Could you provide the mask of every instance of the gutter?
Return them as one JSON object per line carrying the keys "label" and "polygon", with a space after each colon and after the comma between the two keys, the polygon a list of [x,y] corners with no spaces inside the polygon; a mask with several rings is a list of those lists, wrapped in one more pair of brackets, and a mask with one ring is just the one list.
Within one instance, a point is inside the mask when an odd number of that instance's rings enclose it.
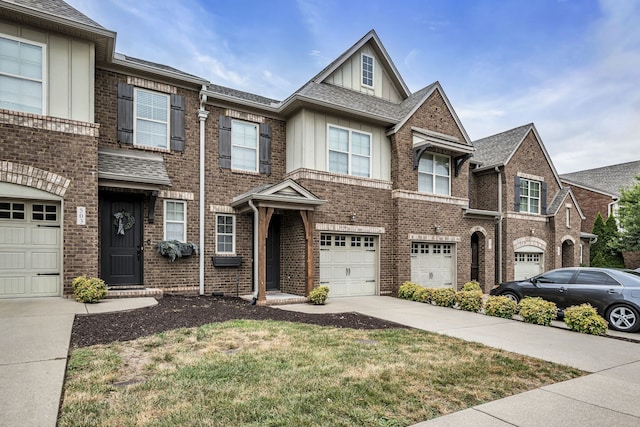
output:
{"label": "gutter", "polygon": [[199,128],[199,148],[200,152],[199,167],[199,246],[199,294],[204,296],[205,290],[205,258],[204,254],[205,240],[205,156],[205,123],[209,113],[204,107],[207,97],[201,91],[200,100],[200,109],[198,110]]}
{"label": "gutter", "polygon": [[499,167],[495,166],[495,171],[497,172],[498,186],[498,210],[501,214],[497,222],[498,228],[498,235],[496,241],[497,265],[498,269],[497,274],[498,283],[502,283],[503,279],[502,253],[503,221],[503,207],[502,205],[503,191],[501,178],[502,174]]}

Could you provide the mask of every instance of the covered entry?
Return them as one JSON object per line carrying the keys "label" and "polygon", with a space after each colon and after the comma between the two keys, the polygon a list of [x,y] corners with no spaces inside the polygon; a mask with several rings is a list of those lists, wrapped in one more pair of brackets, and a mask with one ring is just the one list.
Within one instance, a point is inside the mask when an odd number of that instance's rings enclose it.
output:
{"label": "covered entry", "polygon": [[[266,292],[268,288],[273,288],[278,281],[274,274],[280,274],[282,263],[289,259],[292,254],[284,255],[280,253],[280,229],[286,225],[279,222],[286,217],[284,213],[288,211],[298,211],[302,222],[304,241],[304,266],[306,273],[303,286],[305,296],[313,289],[314,279],[313,246],[314,212],[316,207],[327,202],[319,199],[309,191],[291,179],[287,179],[277,184],[260,186],[234,198],[230,205],[240,213],[252,213],[254,220],[253,234],[254,260],[254,294],[257,299],[258,304],[266,304]],[[278,256],[280,262],[275,261]]]}

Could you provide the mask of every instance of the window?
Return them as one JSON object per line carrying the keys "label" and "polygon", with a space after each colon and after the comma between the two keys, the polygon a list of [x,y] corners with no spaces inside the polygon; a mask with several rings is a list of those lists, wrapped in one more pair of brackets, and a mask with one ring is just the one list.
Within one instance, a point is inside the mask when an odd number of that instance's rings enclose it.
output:
{"label": "window", "polygon": [[575,272],[574,270],[556,270],[537,276],[536,281],[540,283],[565,284],[568,284],[573,276]]}
{"label": "window", "polygon": [[135,119],[134,126],[135,140],[133,145],[162,148],[169,149],[169,120],[168,122],[170,108],[169,103],[169,96],[165,94],[153,92],[136,87],[134,97],[135,97],[134,110]]}
{"label": "window", "polygon": [[258,158],[258,124],[232,120],[231,137],[232,148],[231,159],[231,169],[251,171],[257,172]]}
{"label": "window", "polygon": [[36,114],[44,114],[44,59],[45,45],[20,39],[3,36],[0,39],[0,108]]}
{"label": "window", "polygon": [[25,204],[20,202],[0,202],[0,219],[6,219],[25,220]]}
{"label": "window", "polygon": [[450,160],[448,156],[439,155],[431,153],[424,153],[419,162],[418,169],[418,191],[422,192],[435,194],[450,195]]}
{"label": "window", "polygon": [[539,214],[540,212],[540,182],[526,179],[520,177],[520,212],[525,212]]}
{"label": "window", "polygon": [[345,174],[363,177],[370,177],[371,151],[371,135],[357,131],[348,129],[329,126],[328,131],[328,168],[330,172]]}
{"label": "window", "polygon": [[32,219],[35,221],[57,221],[57,205],[36,204],[32,204]]}
{"label": "window", "polygon": [[374,85],[373,81],[374,63],[374,58],[365,54],[362,54],[362,86],[373,87]]}
{"label": "window", "polygon": [[612,286],[621,286],[618,282],[605,273],[596,271],[582,271],[578,273],[576,280],[576,284],[596,285],[600,285],[609,287]]}
{"label": "window", "polygon": [[186,242],[186,202],[165,200],[164,207],[164,224],[165,232],[164,230],[165,240],[176,240],[182,242]]}
{"label": "window", "polygon": [[217,215],[216,220],[216,253],[223,254],[235,254],[235,215]]}
{"label": "window", "polygon": [[567,228],[571,228],[570,215],[571,208],[570,207],[566,207],[566,226]]}

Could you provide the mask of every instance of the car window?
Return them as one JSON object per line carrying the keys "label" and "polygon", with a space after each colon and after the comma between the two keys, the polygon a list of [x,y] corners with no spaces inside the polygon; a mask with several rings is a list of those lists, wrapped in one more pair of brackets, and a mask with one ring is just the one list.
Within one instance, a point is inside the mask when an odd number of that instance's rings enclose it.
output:
{"label": "car window", "polygon": [[613,279],[607,274],[603,272],[595,271],[580,271],[576,279],[576,283],[583,284],[595,285],[610,286],[619,286],[619,283]]}
{"label": "car window", "polygon": [[537,277],[536,280],[539,283],[549,283],[564,284],[568,284],[570,280],[574,273],[574,270],[555,270],[543,274]]}

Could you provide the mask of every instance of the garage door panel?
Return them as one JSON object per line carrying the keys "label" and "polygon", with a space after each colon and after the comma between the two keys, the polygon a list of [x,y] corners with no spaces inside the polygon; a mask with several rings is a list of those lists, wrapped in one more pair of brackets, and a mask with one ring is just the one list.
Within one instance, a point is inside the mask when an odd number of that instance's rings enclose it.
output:
{"label": "garage door panel", "polygon": [[0,295],[13,295],[20,296],[25,293],[25,277],[21,276],[22,277],[0,277]]}
{"label": "garage door panel", "polygon": [[376,273],[377,255],[375,249],[375,237],[369,236],[327,235],[322,234],[321,238],[320,257],[320,284],[330,287],[330,296],[334,297],[364,295],[375,295],[377,288]]}
{"label": "garage door panel", "polygon": [[61,266],[61,229],[59,223],[59,203],[18,200],[14,201],[3,199],[3,208],[5,212],[9,210],[11,215],[5,215],[0,221],[0,298],[10,298],[44,296],[60,296],[61,284],[60,270]]}
{"label": "garage door panel", "polygon": [[26,234],[25,228],[2,226],[4,227],[0,227],[0,245],[5,244],[12,244],[17,245],[24,244],[26,240],[25,238]]}
{"label": "garage door panel", "polygon": [[455,276],[455,245],[451,244],[435,244],[423,242],[413,242],[411,248],[411,281],[420,285],[432,288],[447,287],[453,287]]}

